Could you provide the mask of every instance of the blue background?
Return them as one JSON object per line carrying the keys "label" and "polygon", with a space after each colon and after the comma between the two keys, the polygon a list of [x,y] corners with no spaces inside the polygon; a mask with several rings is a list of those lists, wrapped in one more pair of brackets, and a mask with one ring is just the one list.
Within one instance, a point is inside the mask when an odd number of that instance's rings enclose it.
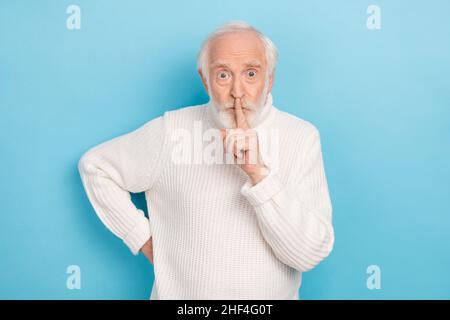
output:
{"label": "blue background", "polygon": [[[275,106],[314,123],[320,130],[327,176],[334,209],[335,247],[330,257],[312,271],[304,274],[301,297],[305,299],[387,299],[450,298],[450,79],[450,1],[265,1],[75,1],[0,1],[0,195],[0,298],[37,299],[148,299],[153,281],[153,269],[143,256],[134,257],[126,246],[101,224],[86,197],[77,170],[77,163],[83,152],[94,145],[130,131],[168,110],[208,101],[196,71],[196,55],[203,38],[222,22],[238,19],[249,22],[272,38],[279,49],[280,57],[273,90]],[[81,268],[81,290],[66,289],[66,268],[73,263]],[[381,31],[366,28],[367,8],[371,3],[381,7]],[[66,7],[75,3],[81,7],[81,30],[68,30]],[[369,290],[366,285],[368,265],[378,265],[381,269],[381,290]],[[146,207],[141,194],[133,197],[139,207]]]}

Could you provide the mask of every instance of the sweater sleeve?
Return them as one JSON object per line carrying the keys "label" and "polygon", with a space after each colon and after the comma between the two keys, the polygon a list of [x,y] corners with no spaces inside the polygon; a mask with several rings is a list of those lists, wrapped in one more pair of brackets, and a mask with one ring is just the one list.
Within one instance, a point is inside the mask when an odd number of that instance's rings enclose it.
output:
{"label": "sweater sleeve", "polygon": [[319,132],[314,128],[305,145],[305,153],[297,159],[300,164],[298,172],[293,179],[294,183],[286,184],[282,183],[277,173],[270,174],[254,186],[248,180],[240,191],[248,200],[255,210],[259,226],[263,236],[270,246],[280,261],[302,272],[309,271],[330,254],[334,244],[334,232],[332,224],[332,208],[323,163]]}
{"label": "sweater sleeve", "polygon": [[96,213],[105,226],[125,243],[134,255],[138,254],[141,248],[151,236],[151,231],[149,221],[145,216],[144,212],[136,207],[131,200],[130,192],[134,193],[149,190],[159,175],[164,137],[163,117],[161,116],[150,121],[133,131],[100,144],[90,149],[83,154],[78,163],[78,168],[86,194]]}

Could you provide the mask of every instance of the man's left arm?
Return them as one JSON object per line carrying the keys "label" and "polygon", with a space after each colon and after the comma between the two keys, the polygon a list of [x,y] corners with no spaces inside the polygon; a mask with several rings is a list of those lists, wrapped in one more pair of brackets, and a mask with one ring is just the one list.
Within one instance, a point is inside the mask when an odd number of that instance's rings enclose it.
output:
{"label": "man's left arm", "polygon": [[320,138],[318,130],[314,127],[305,146],[305,150],[300,160],[301,167],[294,179],[294,183],[284,184],[277,173],[272,173],[254,185],[249,181],[242,187],[241,192],[255,209],[261,232],[279,260],[288,265],[302,272],[309,271],[330,254],[334,245],[334,230],[332,224],[332,208],[324,169]]}

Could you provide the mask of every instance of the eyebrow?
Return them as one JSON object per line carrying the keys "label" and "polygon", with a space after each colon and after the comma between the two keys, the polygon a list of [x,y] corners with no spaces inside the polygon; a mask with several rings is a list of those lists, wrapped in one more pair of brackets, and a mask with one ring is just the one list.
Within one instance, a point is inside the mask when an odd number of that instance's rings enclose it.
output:
{"label": "eyebrow", "polygon": [[219,62],[215,62],[210,66],[215,69],[216,68],[221,68],[225,67],[226,68],[230,68],[230,65],[229,64],[218,61]]}
{"label": "eyebrow", "polygon": [[253,60],[244,64],[245,67],[261,67],[261,63],[260,62],[256,60]]}
{"label": "eyebrow", "polygon": [[[213,65],[211,66],[213,69],[220,68],[230,68],[230,66],[228,63],[220,62],[222,61],[218,61],[211,64]],[[261,67],[261,63],[257,60],[254,60],[244,63],[244,67],[255,67],[259,68]]]}

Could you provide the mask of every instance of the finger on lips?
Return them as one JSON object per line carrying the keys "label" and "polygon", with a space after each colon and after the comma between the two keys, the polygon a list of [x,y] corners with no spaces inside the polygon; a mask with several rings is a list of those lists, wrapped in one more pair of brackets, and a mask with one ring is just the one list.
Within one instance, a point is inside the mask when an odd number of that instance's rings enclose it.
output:
{"label": "finger on lips", "polygon": [[236,123],[236,128],[232,129],[227,129],[225,128],[221,129],[221,135],[224,147],[226,152],[230,152],[234,154],[238,159],[243,159],[246,151],[249,149],[249,143],[248,138],[254,138],[255,132],[249,132],[250,127],[248,123],[242,108],[241,99],[237,97],[234,102],[235,117]]}
{"label": "finger on lips", "polygon": [[236,124],[238,128],[248,129],[249,127],[247,120],[243,111],[240,98],[236,98],[234,102],[234,106],[235,114]]}

